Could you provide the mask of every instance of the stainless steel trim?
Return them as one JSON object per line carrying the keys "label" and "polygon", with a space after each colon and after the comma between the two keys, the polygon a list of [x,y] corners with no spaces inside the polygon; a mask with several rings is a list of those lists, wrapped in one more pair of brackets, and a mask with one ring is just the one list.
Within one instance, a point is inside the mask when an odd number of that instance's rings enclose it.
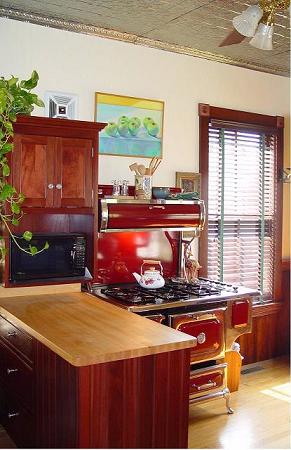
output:
{"label": "stainless steel trim", "polygon": [[99,200],[102,202],[118,204],[147,204],[156,205],[161,204],[159,205],[168,204],[185,204],[189,205],[194,204],[204,204],[204,200],[181,200],[183,199],[178,200],[162,199],[124,199],[120,197],[116,197],[118,198],[103,198]]}
{"label": "stainless steel trim", "polygon": [[[167,226],[169,227],[157,227],[137,228],[132,228],[108,229],[104,229],[100,228],[100,232],[104,233],[127,232],[132,231],[130,232],[149,231],[160,231],[158,230],[167,231],[194,231],[198,228],[196,227],[173,227]],[[101,227],[102,225],[102,215],[101,217]]]}
{"label": "stainless steel trim", "polygon": [[108,203],[105,198],[100,200],[101,210],[101,218],[100,231],[103,232],[109,231],[108,229],[107,231],[108,219],[108,207],[107,205]]}
{"label": "stainless steel trim", "polygon": [[200,386],[196,386],[198,391],[202,391],[209,388],[218,386],[216,382],[212,382],[210,379],[209,382],[205,384]]}
{"label": "stainless steel trim", "polygon": [[201,221],[201,209],[205,210],[204,203],[202,200],[163,200],[165,199],[138,200],[132,199],[132,200],[117,198],[100,198],[101,212],[101,217],[100,232],[105,233],[111,232],[146,231],[156,231],[160,230],[165,231],[169,230],[174,231],[196,231],[200,226],[178,226],[173,227],[169,226],[165,227],[150,227],[150,226],[142,228],[108,228],[109,212],[108,204],[141,204],[150,205],[149,207],[150,209],[159,208],[164,209],[166,204],[173,205],[177,204],[184,205],[200,205],[200,210],[199,214],[195,214],[195,218]]}
{"label": "stainless steel trim", "polygon": [[[187,312],[183,313],[183,312],[176,314],[170,314],[168,315],[169,319],[169,323],[172,328],[172,325],[173,319],[180,317],[187,317],[190,319],[197,320],[201,320],[201,316],[205,316],[204,320],[210,319],[212,318],[216,318],[216,314],[214,313],[221,312],[225,312],[227,308],[228,307],[218,307],[218,308],[207,310],[188,313]],[[185,307],[185,300],[183,303]],[[175,303],[175,308],[176,306],[176,301]]]}
{"label": "stainless steel trim", "polygon": [[[196,376],[201,375],[205,373],[207,373],[211,374],[218,371],[226,369],[227,365],[227,363],[222,363],[220,364],[215,365],[207,367],[206,367],[199,369],[195,369],[190,372],[190,378]],[[195,364],[194,362],[193,364]]]}
{"label": "stainless steel trim", "polygon": [[221,397],[225,398],[226,392],[226,388],[223,389],[215,393],[203,394],[197,397],[191,398],[189,399],[189,403],[191,404],[200,402],[205,401],[216,399],[216,398]]}
{"label": "stainless steel trim", "polygon": [[200,206],[200,222],[199,231],[201,232],[204,228],[206,217],[206,212],[205,205],[204,201],[201,201]]}
{"label": "stainless steel trim", "polygon": [[[193,306],[199,308],[201,304],[202,306],[210,302],[221,303],[234,300],[233,293],[229,292],[225,292],[220,294],[210,296],[200,297],[196,297],[188,299],[178,300],[174,302],[155,304],[151,303],[142,305],[132,305],[122,304],[116,300],[108,297],[104,294],[100,292],[100,288],[96,288],[92,287],[93,293],[91,294],[96,297],[106,301],[110,303],[132,312],[146,312],[151,311],[166,310],[176,308]],[[240,293],[236,293],[235,299],[246,298],[257,295],[257,291],[249,289],[246,289],[245,292]],[[193,312],[193,314],[201,314],[206,311],[201,311]],[[222,307],[218,307],[210,311],[216,311]],[[227,307],[223,307],[224,311]]]}

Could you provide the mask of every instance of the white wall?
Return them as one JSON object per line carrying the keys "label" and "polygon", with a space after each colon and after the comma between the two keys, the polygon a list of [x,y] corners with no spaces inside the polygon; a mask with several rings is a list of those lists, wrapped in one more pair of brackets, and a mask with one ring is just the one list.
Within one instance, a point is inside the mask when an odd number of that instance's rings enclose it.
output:
{"label": "white wall", "polygon": [[[267,114],[284,116],[289,122],[290,108],[290,79],[273,75],[191,57],[96,37],[53,29],[7,19],[0,18],[1,65],[1,75],[6,77],[11,74],[26,79],[34,68],[39,72],[40,80],[36,92],[43,98],[45,90],[53,90],[74,93],[79,96],[79,120],[94,120],[94,95],[96,91],[161,100],[165,101],[163,160],[155,176],[154,185],[175,185],[175,171],[198,171],[198,121],[197,106],[199,102],[206,103],[216,106]],[[133,182],[133,176],[127,166],[137,159],[102,155],[100,159],[100,171],[99,178],[101,183],[110,183],[113,178],[126,178]],[[44,111],[37,108],[33,114],[44,115]],[[289,132],[286,136],[286,147],[289,147]]]}

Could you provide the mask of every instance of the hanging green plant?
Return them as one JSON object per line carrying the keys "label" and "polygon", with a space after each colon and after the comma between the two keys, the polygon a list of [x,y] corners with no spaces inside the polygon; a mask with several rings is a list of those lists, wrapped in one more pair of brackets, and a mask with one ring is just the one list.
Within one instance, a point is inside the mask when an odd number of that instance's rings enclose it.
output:
{"label": "hanging green plant", "polygon": [[[11,225],[17,226],[23,215],[21,207],[25,198],[22,193],[17,193],[16,189],[7,181],[10,174],[10,168],[7,156],[13,149],[13,122],[15,122],[18,114],[25,114],[30,115],[33,110],[35,105],[43,107],[44,103],[37,95],[31,92],[38,84],[39,77],[37,72],[33,71],[29,80],[20,80],[12,75],[10,79],[0,78],[0,219],[18,248],[32,256],[43,251],[49,247],[48,243],[40,250],[29,243],[32,238],[32,233],[29,231],[24,232],[22,236],[22,242],[27,242],[27,246],[20,244],[20,240],[14,234],[11,229]],[[2,260],[5,254],[4,237],[0,236],[2,243],[0,249]]]}

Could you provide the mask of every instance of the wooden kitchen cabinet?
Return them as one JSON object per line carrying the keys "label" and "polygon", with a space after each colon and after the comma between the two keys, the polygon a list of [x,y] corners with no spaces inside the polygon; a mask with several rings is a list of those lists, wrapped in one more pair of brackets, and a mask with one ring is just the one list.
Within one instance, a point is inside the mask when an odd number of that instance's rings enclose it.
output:
{"label": "wooden kitchen cabinet", "polygon": [[36,425],[34,388],[35,374],[34,370],[33,339],[22,330],[0,316],[0,353],[1,357],[0,368],[1,422],[17,446],[23,448],[30,448],[35,446],[35,433]]}
{"label": "wooden kitchen cabinet", "polygon": [[14,126],[14,149],[11,156],[12,176],[11,180],[18,192],[22,192],[25,196],[24,207],[37,208],[92,208],[97,182],[97,170],[98,134],[104,125],[99,123],[58,119],[51,119],[39,117],[20,116]]}
{"label": "wooden kitchen cabinet", "polygon": [[[191,341],[187,335],[181,336],[168,328],[156,329],[158,325],[102,302],[98,303],[96,299],[85,293],[31,296],[9,299],[1,299],[1,303],[12,309],[23,318],[24,322],[0,309],[0,404],[1,422],[18,448],[187,448],[189,406],[188,401],[188,385]],[[108,329],[107,322],[114,320],[117,336],[124,331],[127,323],[133,323],[133,329],[121,343]],[[45,341],[56,346],[64,358],[42,343],[33,333],[43,339],[41,329],[46,336]],[[132,341],[137,326],[140,330],[141,339],[137,337]],[[95,337],[99,334],[103,336],[104,344]],[[65,357],[78,364],[72,365]],[[26,329],[32,329],[32,334],[28,333]],[[25,331],[19,323],[25,324]],[[29,323],[38,329],[30,328]],[[125,359],[124,351],[129,356]]]}

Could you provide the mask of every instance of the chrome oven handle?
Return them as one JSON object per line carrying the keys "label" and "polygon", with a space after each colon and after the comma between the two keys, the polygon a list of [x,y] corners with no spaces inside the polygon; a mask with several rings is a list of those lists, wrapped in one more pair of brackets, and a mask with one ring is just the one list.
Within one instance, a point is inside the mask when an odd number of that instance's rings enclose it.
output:
{"label": "chrome oven handle", "polygon": [[165,206],[163,205],[152,205],[147,208],[149,209],[151,210],[152,209],[165,209]]}
{"label": "chrome oven handle", "polygon": [[200,386],[194,385],[197,389],[199,391],[205,390],[211,388],[212,388],[217,386],[216,382],[209,380],[209,382]]}
{"label": "chrome oven handle", "polygon": [[204,229],[206,218],[206,210],[204,201],[201,201],[200,204],[200,220],[199,231],[202,231]]}

